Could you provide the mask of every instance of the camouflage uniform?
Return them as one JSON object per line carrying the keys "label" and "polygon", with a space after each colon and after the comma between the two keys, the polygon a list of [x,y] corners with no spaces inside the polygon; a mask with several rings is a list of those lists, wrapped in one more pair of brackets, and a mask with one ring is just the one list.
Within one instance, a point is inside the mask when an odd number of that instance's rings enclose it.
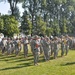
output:
{"label": "camouflage uniform", "polygon": [[18,38],[14,41],[15,47],[15,54],[18,55],[20,50],[19,47],[20,42]]}
{"label": "camouflage uniform", "polygon": [[69,48],[69,36],[67,35],[66,34],[65,39],[66,41],[65,46],[66,56],[68,54]]}
{"label": "camouflage uniform", "polygon": [[32,54],[34,55],[34,47],[35,49],[34,44],[35,40],[31,39],[30,43],[31,49]]}
{"label": "camouflage uniform", "polygon": [[24,53],[24,57],[27,57],[28,53],[28,43],[29,45],[28,38],[26,36],[23,43]]}
{"label": "camouflage uniform", "polygon": [[42,44],[44,52],[44,57],[47,62],[50,58],[51,51],[50,47],[50,43],[49,38],[44,37],[46,38],[43,40],[43,44]]}
{"label": "camouflage uniform", "polygon": [[40,42],[38,38],[38,36],[34,36],[36,37],[33,39],[35,39],[34,46],[34,65],[38,65],[39,56],[40,52]]}
{"label": "camouflage uniform", "polygon": [[11,54],[11,40],[9,38],[7,41],[7,53],[8,55]]}
{"label": "camouflage uniform", "polygon": [[3,38],[1,44],[2,50],[2,54],[4,54],[4,52],[5,52],[7,48],[6,47],[7,43],[7,39],[5,38]]}
{"label": "camouflage uniform", "polygon": [[54,59],[56,59],[58,54],[58,42],[57,37],[55,37],[54,42]]}
{"label": "camouflage uniform", "polygon": [[65,55],[64,54],[65,48],[64,40],[61,40],[61,56]]}

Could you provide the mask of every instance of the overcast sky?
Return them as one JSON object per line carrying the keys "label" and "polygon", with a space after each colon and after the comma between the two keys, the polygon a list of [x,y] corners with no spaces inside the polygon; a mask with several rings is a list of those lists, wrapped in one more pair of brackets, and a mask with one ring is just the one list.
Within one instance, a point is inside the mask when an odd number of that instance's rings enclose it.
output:
{"label": "overcast sky", "polygon": [[[0,13],[3,14],[8,14],[8,12],[10,9],[9,3],[1,2],[0,5]],[[18,6],[20,10],[21,15],[22,15],[23,9],[22,8],[22,4],[18,4]]]}

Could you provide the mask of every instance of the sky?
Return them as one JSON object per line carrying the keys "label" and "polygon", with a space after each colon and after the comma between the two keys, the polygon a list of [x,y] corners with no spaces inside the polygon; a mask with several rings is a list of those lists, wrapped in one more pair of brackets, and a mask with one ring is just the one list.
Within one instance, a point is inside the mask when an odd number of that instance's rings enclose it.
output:
{"label": "sky", "polygon": [[[10,9],[9,3],[1,2],[0,3],[0,13],[3,14],[8,14],[8,12]],[[18,4],[18,6],[20,10],[21,15],[22,15],[23,9],[22,8],[22,4]]]}

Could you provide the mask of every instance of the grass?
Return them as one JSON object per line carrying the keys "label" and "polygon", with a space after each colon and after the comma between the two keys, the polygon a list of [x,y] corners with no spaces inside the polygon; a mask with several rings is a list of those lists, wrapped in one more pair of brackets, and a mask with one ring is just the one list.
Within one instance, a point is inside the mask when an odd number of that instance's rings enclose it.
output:
{"label": "grass", "polygon": [[40,55],[39,64],[38,66],[34,66],[33,60],[33,56],[32,56],[31,52],[29,52],[28,57],[29,58],[24,58],[23,52],[18,55],[20,56],[15,57],[15,55],[9,55],[11,56],[3,55],[0,54],[0,75],[75,75],[75,51],[74,50],[70,50],[67,56],[61,57],[60,56],[60,51],[57,59],[53,59],[51,56],[51,60],[47,62],[44,61],[43,56],[44,55]]}

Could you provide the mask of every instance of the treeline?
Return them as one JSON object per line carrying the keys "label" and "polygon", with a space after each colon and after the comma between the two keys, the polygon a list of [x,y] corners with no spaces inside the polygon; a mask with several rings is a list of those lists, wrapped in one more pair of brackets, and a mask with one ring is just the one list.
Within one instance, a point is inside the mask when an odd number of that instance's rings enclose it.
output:
{"label": "treeline", "polygon": [[19,25],[17,20],[16,20],[14,16],[8,15],[0,15],[0,33],[2,33],[6,36],[13,36],[15,32],[17,35],[19,33],[19,29],[18,25]]}
{"label": "treeline", "polygon": [[[20,31],[28,35],[29,34],[35,34],[42,35],[47,34],[48,36],[53,35],[58,35],[60,34],[73,33],[71,34],[75,33],[75,0],[7,0],[10,5],[10,10],[11,8],[10,14],[14,16],[15,16],[16,19],[21,22],[21,24]],[[20,13],[19,9],[17,5],[18,3],[22,3],[22,7],[24,10],[23,14],[20,18]]]}

